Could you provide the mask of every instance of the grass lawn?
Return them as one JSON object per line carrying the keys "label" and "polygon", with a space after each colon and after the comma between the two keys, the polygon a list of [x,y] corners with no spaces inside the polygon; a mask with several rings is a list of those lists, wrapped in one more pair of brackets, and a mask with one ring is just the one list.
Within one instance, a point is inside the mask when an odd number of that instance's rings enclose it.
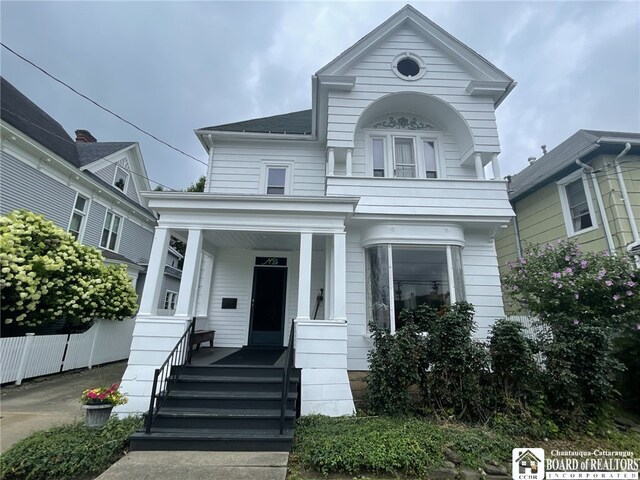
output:
{"label": "grass lawn", "polygon": [[636,458],[640,457],[640,434],[631,431],[622,432],[613,427],[597,435],[581,435],[561,436],[548,440],[534,440],[503,433],[483,427],[472,427],[454,423],[441,423],[419,418],[352,417],[333,418],[314,416],[299,419],[293,451],[290,460],[290,480],[329,478],[413,478],[426,477],[429,471],[445,466],[445,449],[453,450],[460,458],[461,466],[476,470],[487,467],[487,462],[507,467],[509,479],[512,449],[518,447],[537,447],[549,452],[554,449],[563,450],[586,450],[633,451]]}

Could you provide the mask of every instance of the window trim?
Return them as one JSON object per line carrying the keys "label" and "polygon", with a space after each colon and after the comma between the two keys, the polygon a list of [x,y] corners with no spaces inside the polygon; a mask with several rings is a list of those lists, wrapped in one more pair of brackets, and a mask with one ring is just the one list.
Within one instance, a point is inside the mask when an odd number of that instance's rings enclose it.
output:
{"label": "window trim", "polygon": [[[593,231],[599,228],[590,188],[586,177],[581,170],[580,170],[556,182],[558,186],[561,206],[564,221],[568,238],[572,237]],[[582,180],[584,190],[588,208],[592,223],[592,226],[587,228],[576,231],[574,229],[566,187],[578,180]]]}
{"label": "window trim", "polygon": [[[119,245],[121,240],[124,220],[123,216],[116,213],[112,210],[106,209],[105,215],[103,223],[103,227],[100,233],[100,243],[99,241],[100,248],[107,250],[112,251],[117,253],[119,249]],[[114,220],[116,216],[121,219],[118,225],[118,230],[116,233],[116,243],[112,249],[108,247],[110,242],[111,236],[113,232],[113,226]],[[112,215],[111,222],[109,226],[109,234],[107,238],[107,241],[105,246],[102,245],[102,237],[104,233],[106,226],[107,218],[109,213],[113,214]]]}
{"label": "window trim", "polygon": [[[440,180],[447,179],[444,147],[441,138],[445,134],[440,131],[387,130],[379,129],[364,129],[365,145],[365,154],[366,168],[365,173],[367,177],[376,178],[411,180],[421,179],[430,180]],[[411,178],[395,177],[395,142],[396,138],[412,138],[417,172],[415,177]],[[383,139],[384,163],[385,169],[383,177],[374,177],[373,170],[373,146],[371,141],[375,138]],[[426,174],[426,165],[423,142],[432,142],[434,146],[436,169],[436,178],[428,178]]]}
{"label": "window trim", "polygon": [[115,171],[114,173],[114,177],[112,181],[112,185],[117,189],[120,190],[118,186],[116,186],[116,180],[118,177],[118,170],[121,169],[125,176],[125,180],[124,185],[122,190],[122,193],[126,194],[128,187],[131,175],[130,172],[123,167],[119,165],[116,165]]}
{"label": "window trim", "polygon": [[[177,305],[178,292],[171,290],[166,290],[165,293],[164,303],[163,306],[165,307],[164,310],[175,310]],[[171,299],[173,302],[173,309],[171,306]],[[169,295],[171,295],[170,299]]]}
{"label": "window trim", "polygon": [[[70,229],[74,214],[78,213],[83,217],[81,221],[80,227],[77,238],[76,238],[78,242],[82,243],[86,226],[88,222],[88,218],[90,209],[91,201],[90,197],[86,195],[79,192],[76,192],[68,225],[67,232],[72,233]],[[86,205],[85,211],[80,211],[76,209],[76,205],[78,197],[81,197],[85,199]]]}
{"label": "window trim", "polygon": [[[395,75],[399,78],[405,81],[414,81],[418,80],[424,76],[427,72],[426,65],[421,56],[413,52],[409,51],[405,51],[394,57],[391,64],[391,68]],[[404,59],[410,59],[417,63],[419,68],[419,72],[415,76],[409,77],[402,74],[398,71],[398,63]]]}
{"label": "window trim", "polygon": [[270,168],[281,168],[285,169],[285,176],[284,195],[291,195],[292,188],[293,168],[293,162],[287,161],[267,161],[263,160],[261,165],[260,184],[260,194],[282,196],[278,194],[271,194],[267,193],[268,181],[268,172]]}

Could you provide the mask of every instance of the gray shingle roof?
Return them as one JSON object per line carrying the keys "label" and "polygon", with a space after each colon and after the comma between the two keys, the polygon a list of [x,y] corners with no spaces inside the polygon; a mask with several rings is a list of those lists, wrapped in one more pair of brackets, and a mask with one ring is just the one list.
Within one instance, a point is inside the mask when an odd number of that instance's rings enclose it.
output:
{"label": "gray shingle roof", "polygon": [[3,77],[1,77],[0,92],[1,118],[6,122],[36,141],[47,149],[61,157],[76,167],[80,166],[74,140],[68,134],[61,125],[17,89]]}
{"label": "gray shingle roof", "polygon": [[269,133],[280,134],[311,134],[312,126],[312,109],[261,118],[226,124],[202,128],[201,130],[229,131],[236,132]]}
{"label": "gray shingle roof", "polygon": [[120,254],[104,249],[101,248],[100,250],[102,254],[105,259],[113,260],[121,262],[130,263],[128,264],[138,265],[137,263],[130,259]]}
{"label": "gray shingle roof", "polygon": [[614,143],[622,145],[625,139],[636,139],[640,142],[640,133],[614,132],[582,129],[577,132],[534,162],[516,175],[512,176],[509,197],[512,202],[516,201],[550,182],[566,176],[570,171],[578,169],[575,160],[583,158],[593,152],[602,148],[605,142],[601,141],[602,138],[619,138],[620,141]]}
{"label": "gray shingle roof", "polygon": [[104,142],[88,143],[78,142],[76,146],[78,154],[78,159],[80,166],[85,166],[107,156],[134,144],[136,142]]}

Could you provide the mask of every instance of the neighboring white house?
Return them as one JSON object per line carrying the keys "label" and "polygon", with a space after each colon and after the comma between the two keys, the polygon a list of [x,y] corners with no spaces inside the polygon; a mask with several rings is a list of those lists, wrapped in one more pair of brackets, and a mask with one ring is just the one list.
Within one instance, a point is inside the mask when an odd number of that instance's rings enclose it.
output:
{"label": "neighboring white house", "polygon": [[[0,214],[7,214],[13,210],[22,208],[41,214],[75,236],[80,242],[101,249],[106,263],[125,264],[133,285],[140,295],[153,239],[156,216],[140,193],[150,188],[141,151],[137,142],[98,142],[87,130],[77,130],[75,140],[69,136],[63,127],[4,78],[0,78],[1,82],[0,97],[1,109],[0,132],[1,147],[0,178]],[[168,290],[177,291],[181,272],[168,261],[162,300]],[[181,255],[174,251],[170,254],[179,260]]]}
{"label": "neighboring white house", "polygon": [[[408,5],[312,76],[312,110],[198,129],[195,133],[209,155],[205,193],[148,192],[142,195],[160,215],[123,386],[131,401],[120,412],[146,411],[154,369],[163,362],[193,315],[216,332],[216,346],[285,345],[295,321],[296,367],[302,369],[301,414],[318,413],[340,415],[354,412],[347,370],[366,370],[371,341],[367,325],[371,320],[397,329],[399,310],[425,303],[437,306],[464,299],[474,304],[481,338],[495,319],[504,315],[494,240],[496,233],[508,224],[513,214],[498,167],[499,142],[494,111],[516,84],[510,77]],[[157,314],[167,249],[172,234],[188,242],[175,314],[164,318]],[[325,296],[316,313],[316,299],[322,288]],[[492,179],[485,178],[485,166],[492,164]]]}

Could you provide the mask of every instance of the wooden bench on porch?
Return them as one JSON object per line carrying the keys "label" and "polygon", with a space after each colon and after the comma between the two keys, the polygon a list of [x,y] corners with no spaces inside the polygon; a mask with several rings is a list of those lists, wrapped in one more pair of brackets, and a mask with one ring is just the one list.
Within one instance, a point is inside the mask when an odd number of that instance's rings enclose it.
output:
{"label": "wooden bench on porch", "polygon": [[210,342],[210,348],[213,348],[214,337],[215,335],[215,330],[196,330],[192,336],[190,340],[191,346],[197,345],[195,350],[199,350],[201,343]]}

